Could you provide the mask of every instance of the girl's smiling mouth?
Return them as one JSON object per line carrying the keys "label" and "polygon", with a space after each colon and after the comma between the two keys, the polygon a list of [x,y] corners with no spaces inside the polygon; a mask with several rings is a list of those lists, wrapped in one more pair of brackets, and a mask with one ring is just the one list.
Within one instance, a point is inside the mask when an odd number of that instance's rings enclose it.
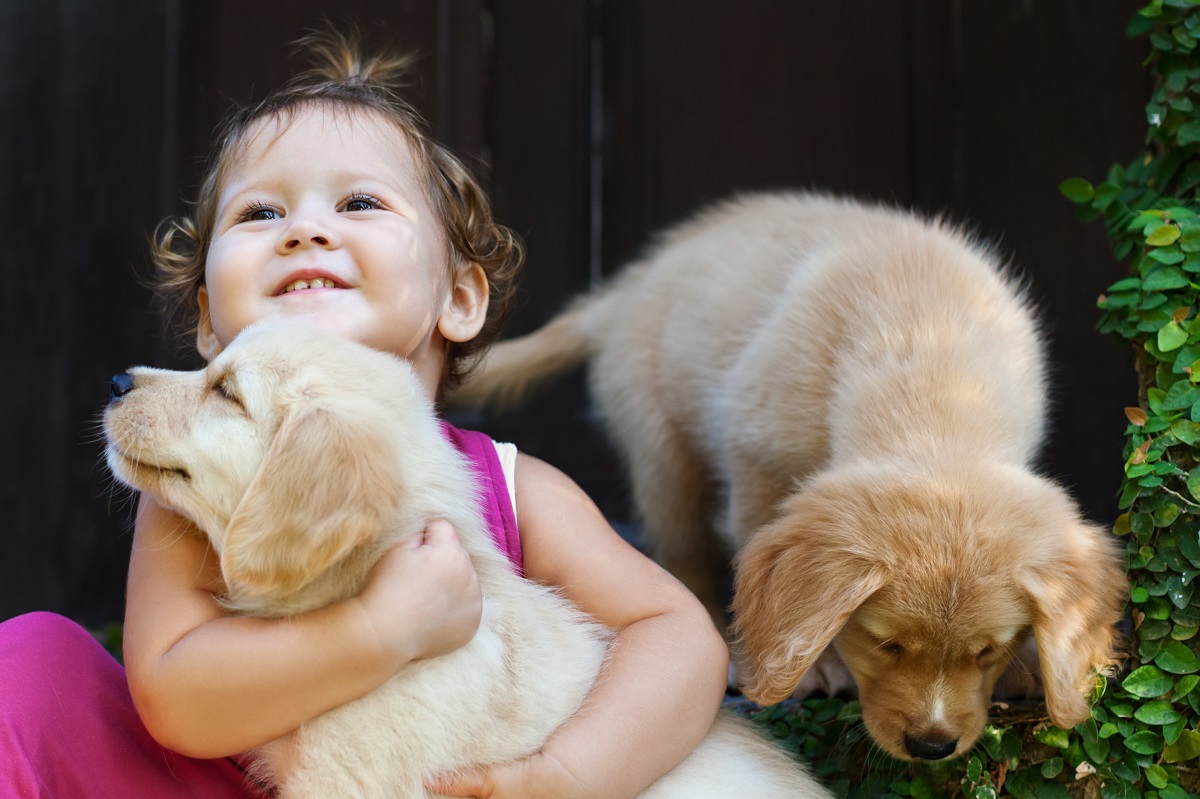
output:
{"label": "girl's smiling mouth", "polygon": [[293,292],[317,289],[346,289],[347,285],[327,273],[314,271],[305,273],[293,273],[276,289],[275,296]]}

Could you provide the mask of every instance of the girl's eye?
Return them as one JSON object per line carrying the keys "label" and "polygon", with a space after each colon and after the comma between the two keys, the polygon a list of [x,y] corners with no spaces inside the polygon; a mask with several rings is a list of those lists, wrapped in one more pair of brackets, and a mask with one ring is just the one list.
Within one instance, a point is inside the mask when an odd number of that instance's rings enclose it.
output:
{"label": "girl's eye", "polygon": [[238,215],[238,222],[273,220],[280,218],[279,213],[274,209],[268,206],[261,204],[255,203],[248,206]]}
{"label": "girl's eye", "polygon": [[344,202],[343,206],[343,210],[352,212],[372,210],[381,207],[380,201],[370,195],[358,193],[353,195]]}

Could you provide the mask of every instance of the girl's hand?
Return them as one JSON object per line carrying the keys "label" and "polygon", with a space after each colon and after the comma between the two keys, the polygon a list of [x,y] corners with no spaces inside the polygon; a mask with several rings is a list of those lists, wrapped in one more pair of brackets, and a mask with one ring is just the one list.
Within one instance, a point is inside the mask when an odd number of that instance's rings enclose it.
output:
{"label": "girl's hand", "polygon": [[426,529],[423,536],[397,546],[384,555],[374,568],[360,598],[378,637],[380,646],[397,653],[401,663],[437,656],[455,650],[470,641],[477,631],[482,611],[482,598],[476,572],[453,527],[445,520],[434,520]]}
{"label": "girl's hand", "polygon": [[475,797],[479,799],[564,799],[575,796],[586,796],[591,794],[551,755],[540,752],[529,757],[509,763],[482,767],[439,776],[425,785],[431,792],[452,797]]}

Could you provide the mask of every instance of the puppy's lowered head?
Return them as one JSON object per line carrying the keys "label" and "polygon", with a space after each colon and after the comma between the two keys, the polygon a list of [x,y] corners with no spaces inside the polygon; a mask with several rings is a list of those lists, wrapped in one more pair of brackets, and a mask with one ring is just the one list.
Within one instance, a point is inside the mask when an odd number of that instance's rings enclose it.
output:
{"label": "puppy's lowered head", "polygon": [[151,494],[205,531],[219,556],[229,604],[235,609],[267,615],[286,615],[321,606],[356,588],[382,550],[407,536],[419,535],[432,514],[443,515],[470,531],[471,509],[433,511],[435,503],[473,495],[456,453],[448,453],[426,396],[410,367],[402,360],[294,322],[273,321],[248,327],[205,369],[189,373],[135,367],[126,374],[128,389],[110,403],[104,418],[109,466],[120,481]]}
{"label": "puppy's lowered head", "polygon": [[1118,552],[1106,532],[1082,521],[1074,503],[1057,484],[1019,468],[978,463],[950,463],[928,470],[873,464],[848,466],[810,480],[782,503],[777,519],[755,533],[738,558],[734,606],[735,632],[747,675],[745,693],[757,702],[770,703],[784,699],[826,646],[833,643],[857,682],[867,729],[883,748],[895,757],[937,759],[959,755],[972,746],[985,725],[994,684],[1031,631],[1038,647],[1049,715],[1056,724],[1067,728],[1086,718],[1095,674],[1109,669],[1126,583]]}

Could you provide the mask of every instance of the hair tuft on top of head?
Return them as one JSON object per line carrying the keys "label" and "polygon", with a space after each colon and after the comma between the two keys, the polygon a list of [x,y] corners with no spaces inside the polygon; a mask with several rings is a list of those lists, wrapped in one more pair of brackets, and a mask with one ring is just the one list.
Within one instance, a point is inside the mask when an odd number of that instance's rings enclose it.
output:
{"label": "hair tuft on top of head", "polygon": [[291,83],[297,85],[327,82],[369,85],[389,90],[398,89],[411,83],[413,68],[418,58],[418,54],[377,51],[373,53],[367,51],[360,33],[355,27],[341,32],[329,24],[323,29],[311,31],[295,42],[295,52],[307,54],[312,65],[310,69],[295,76]]}

